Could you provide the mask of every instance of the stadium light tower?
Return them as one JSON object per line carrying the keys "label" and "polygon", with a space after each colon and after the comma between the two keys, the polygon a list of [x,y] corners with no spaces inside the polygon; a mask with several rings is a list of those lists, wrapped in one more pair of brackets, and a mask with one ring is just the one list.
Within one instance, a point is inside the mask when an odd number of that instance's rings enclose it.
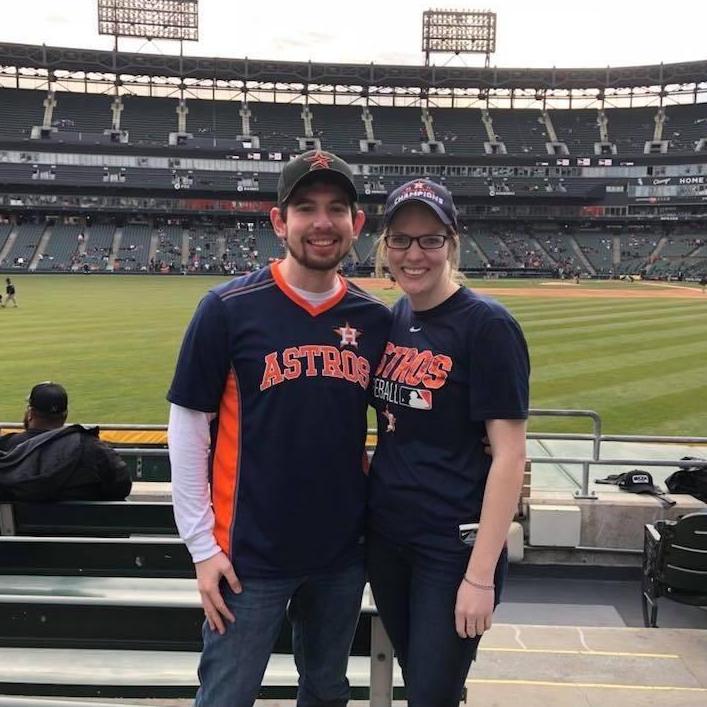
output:
{"label": "stadium light tower", "polygon": [[180,41],[180,46],[183,41],[198,41],[198,0],[97,0],[98,12],[98,34],[114,36],[116,50],[119,37],[134,37],[148,39],[167,39]]}
{"label": "stadium light tower", "polygon": [[489,11],[460,11],[435,9],[423,11],[422,40],[422,50],[425,54],[425,66],[429,65],[430,53],[452,53],[456,55],[463,53],[485,54],[485,67],[489,66],[491,53],[495,52],[496,44],[496,13]]}

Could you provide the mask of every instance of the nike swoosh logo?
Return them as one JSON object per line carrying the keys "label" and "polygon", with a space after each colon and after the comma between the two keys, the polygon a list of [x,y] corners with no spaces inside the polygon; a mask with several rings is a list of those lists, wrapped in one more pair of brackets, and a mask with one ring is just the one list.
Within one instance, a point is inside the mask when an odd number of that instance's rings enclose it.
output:
{"label": "nike swoosh logo", "polygon": [[409,330],[410,333],[416,333],[420,331],[421,331],[421,327],[410,327]]}

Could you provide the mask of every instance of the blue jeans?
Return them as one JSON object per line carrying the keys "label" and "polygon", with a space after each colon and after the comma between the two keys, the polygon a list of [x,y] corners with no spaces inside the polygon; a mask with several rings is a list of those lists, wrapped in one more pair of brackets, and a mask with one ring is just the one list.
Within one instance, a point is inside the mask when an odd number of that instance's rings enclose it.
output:
{"label": "blue jeans", "polygon": [[294,655],[299,674],[297,707],[338,707],[347,703],[349,696],[349,685],[346,675],[349,654],[359,615],[366,571],[361,561],[340,570],[295,578],[277,579],[243,579],[243,593],[235,594],[227,587],[221,590],[225,601],[235,616],[234,624],[227,622],[224,636],[211,630],[205,621],[203,628],[203,650],[199,667],[200,686],[194,703],[200,707],[250,707],[256,700],[269,658],[286,614],[292,623]]}
{"label": "blue jeans", "polygon": [[[369,577],[377,608],[394,648],[403,673],[409,707],[458,707],[471,663],[475,659],[480,637],[461,639],[456,633],[454,615],[457,591],[467,566],[470,551],[457,554],[424,554],[412,547],[397,544],[371,532],[367,545]],[[498,604],[507,568],[507,555],[504,548],[498,563],[495,574],[495,603]]]}

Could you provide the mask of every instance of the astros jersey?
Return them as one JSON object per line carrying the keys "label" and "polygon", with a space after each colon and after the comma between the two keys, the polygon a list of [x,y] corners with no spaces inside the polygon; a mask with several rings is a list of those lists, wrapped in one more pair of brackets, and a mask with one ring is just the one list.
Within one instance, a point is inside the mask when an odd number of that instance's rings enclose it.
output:
{"label": "astros jersey", "polygon": [[529,364],[526,343],[518,324],[500,304],[462,288],[434,309],[414,313],[406,296],[394,306],[392,331],[382,359],[374,374],[373,393],[379,426],[378,443],[371,467],[370,524],[373,529],[396,542],[415,544],[419,549],[464,550],[458,538],[458,525],[478,521],[491,458],[484,452],[485,419],[523,419],[527,417]]}
{"label": "astros jersey", "polygon": [[314,308],[285,283],[276,265],[236,279],[209,292],[201,302],[185,336],[168,399],[175,404],[195,410],[218,413],[212,429],[211,487],[216,542],[232,560],[238,576],[296,576],[352,562],[361,550],[367,481],[365,459],[366,414],[371,376],[384,347],[390,323],[390,312],[383,304],[349,282],[330,300]]}

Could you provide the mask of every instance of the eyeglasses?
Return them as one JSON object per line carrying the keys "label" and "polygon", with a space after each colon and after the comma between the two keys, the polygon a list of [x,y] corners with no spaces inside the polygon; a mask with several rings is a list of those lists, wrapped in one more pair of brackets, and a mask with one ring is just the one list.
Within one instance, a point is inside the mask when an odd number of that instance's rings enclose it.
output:
{"label": "eyeglasses", "polygon": [[384,241],[388,248],[393,249],[405,250],[410,248],[414,240],[422,250],[430,250],[439,249],[443,247],[448,239],[448,235],[432,234],[414,237],[404,234],[390,234],[385,236]]}

